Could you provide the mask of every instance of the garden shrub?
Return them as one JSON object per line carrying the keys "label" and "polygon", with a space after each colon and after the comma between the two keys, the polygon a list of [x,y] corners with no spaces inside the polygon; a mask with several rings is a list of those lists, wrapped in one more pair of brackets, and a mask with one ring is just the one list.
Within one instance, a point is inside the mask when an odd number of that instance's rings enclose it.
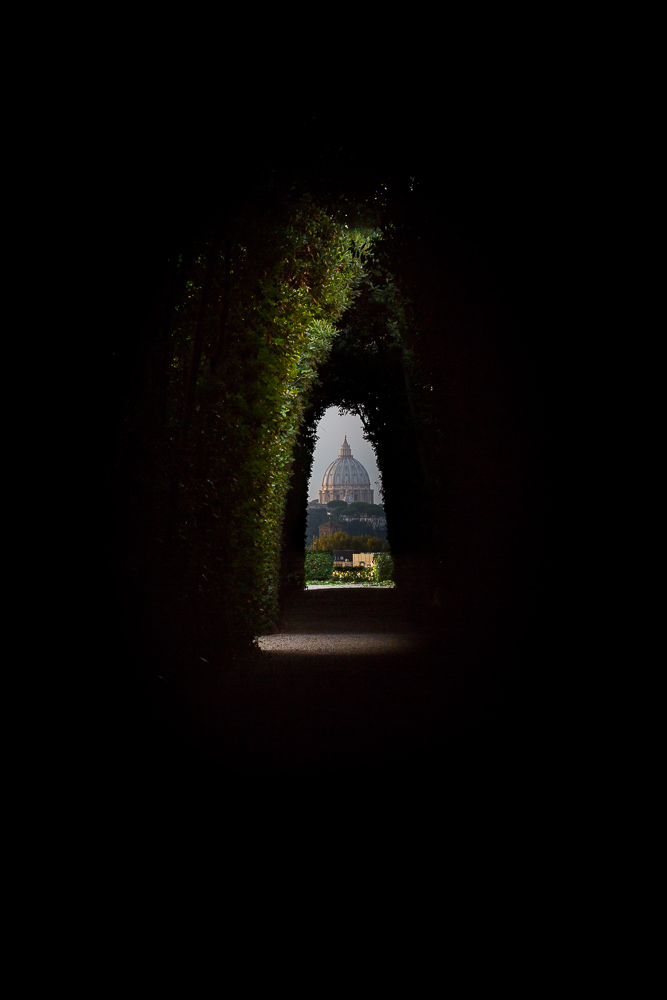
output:
{"label": "garden shrub", "polygon": [[393,573],[393,559],[389,553],[384,552],[376,554],[373,565],[373,577],[376,582],[390,581]]}
{"label": "garden shrub", "polygon": [[371,567],[356,566],[356,567],[337,569],[333,571],[333,581],[344,582],[359,583],[373,580]]}
{"label": "garden shrub", "polygon": [[305,560],[305,580],[313,580],[328,581],[332,578],[333,564],[333,552],[328,552],[306,551]]}

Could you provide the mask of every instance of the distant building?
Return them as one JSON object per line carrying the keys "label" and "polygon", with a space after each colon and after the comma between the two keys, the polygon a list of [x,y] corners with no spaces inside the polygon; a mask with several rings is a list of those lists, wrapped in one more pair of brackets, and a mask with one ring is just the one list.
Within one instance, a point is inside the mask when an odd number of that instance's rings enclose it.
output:
{"label": "distant building", "polygon": [[318,529],[320,538],[343,530],[342,526],[332,520],[329,520],[323,524],[319,525]]}
{"label": "distant building", "polygon": [[362,566],[369,567],[373,565],[375,558],[379,553],[353,553],[353,566]]}
{"label": "distant building", "polygon": [[340,568],[351,568],[353,565],[354,554],[352,550],[333,550],[333,565]]}
{"label": "distant building", "polygon": [[328,466],[323,476],[322,487],[319,491],[319,500],[322,505],[334,500],[343,500],[349,503],[356,501],[362,501],[368,503],[373,503],[374,492],[370,487],[370,479],[368,473],[361,463],[354,459],[345,435],[344,441],[341,447],[339,457]]}

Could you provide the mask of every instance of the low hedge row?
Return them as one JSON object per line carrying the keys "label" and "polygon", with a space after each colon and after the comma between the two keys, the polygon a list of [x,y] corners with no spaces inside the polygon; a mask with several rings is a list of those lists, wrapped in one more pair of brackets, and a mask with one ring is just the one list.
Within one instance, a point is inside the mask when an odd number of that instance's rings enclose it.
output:
{"label": "low hedge row", "polygon": [[308,550],[305,557],[305,580],[312,582],[370,582],[383,583],[391,580],[393,571],[393,561],[390,553],[381,553],[377,554],[371,567],[360,566],[333,570],[333,552],[320,552]]}

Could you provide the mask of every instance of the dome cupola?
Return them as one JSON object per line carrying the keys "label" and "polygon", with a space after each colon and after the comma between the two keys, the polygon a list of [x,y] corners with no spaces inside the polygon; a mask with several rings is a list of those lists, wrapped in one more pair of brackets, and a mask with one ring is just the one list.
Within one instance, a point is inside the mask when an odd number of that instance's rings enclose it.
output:
{"label": "dome cupola", "polygon": [[373,491],[370,487],[370,479],[368,473],[361,463],[353,458],[351,449],[345,436],[338,458],[331,462],[324,474],[319,495],[320,503],[327,503],[333,500],[343,500],[350,502],[359,500],[373,504]]}

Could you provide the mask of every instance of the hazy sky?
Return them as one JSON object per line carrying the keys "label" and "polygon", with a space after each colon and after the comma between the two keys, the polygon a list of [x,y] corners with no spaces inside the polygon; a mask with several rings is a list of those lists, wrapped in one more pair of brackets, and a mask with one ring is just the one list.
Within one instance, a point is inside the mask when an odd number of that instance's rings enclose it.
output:
{"label": "hazy sky", "polygon": [[363,438],[363,427],[359,417],[351,414],[342,417],[338,416],[338,406],[328,408],[317,428],[318,440],[316,445],[311,479],[309,485],[308,500],[317,499],[323,476],[329,464],[337,458],[345,436],[352,451],[352,456],[362,464],[370,477],[371,487],[374,491],[374,503],[381,503],[379,484],[379,474],[374,451],[370,443]]}

